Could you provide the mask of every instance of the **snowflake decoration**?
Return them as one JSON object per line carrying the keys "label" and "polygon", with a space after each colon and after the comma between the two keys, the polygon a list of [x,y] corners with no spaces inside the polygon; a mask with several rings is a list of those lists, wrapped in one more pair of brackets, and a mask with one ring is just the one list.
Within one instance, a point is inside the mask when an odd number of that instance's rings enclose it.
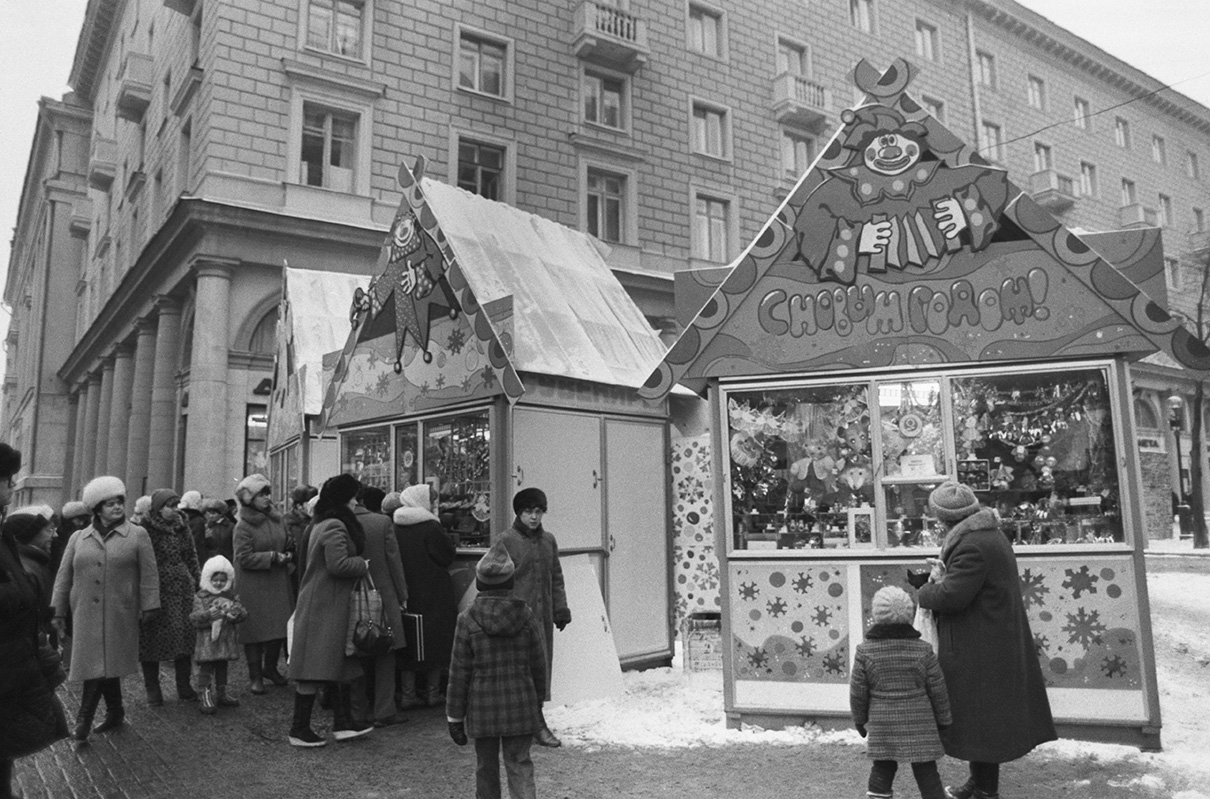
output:
{"label": "snowflake decoration", "polygon": [[751,601],[756,599],[759,594],[759,589],[754,581],[753,583],[741,583],[739,591],[740,597],[742,599]]}
{"label": "snowflake decoration", "polygon": [[802,594],[806,594],[811,587],[813,587],[814,581],[810,574],[800,573],[792,582],[793,589],[798,593]]}
{"label": "snowflake decoration", "polygon": [[826,627],[830,622],[832,611],[826,607],[822,606],[817,606],[812,617],[815,624],[820,627]]}
{"label": "snowflake decoration", "polygon": [[1051,591],[1044,583],[1046,577],[1042,574],[1035,574],[1027,567],[1020,576],[1022,597],[1027,610],[1034,605],[1041,607],[1045,604],[1044,595]]}
{"label": "snowflake decoration", "polygon": [[766,666],[768,659],[768,654],[762,649],[755,650],[750,654],[748,656],[749,663],[755,670]]}
{"label": "snowflake decoration", "polygon": [[1107,628],[1099,619],[1099,612],[1095,610],[1087,613],[1084,608],[1079,608],[1077,614],[1066,614],[1068,623],[1061,629],[1068,634],[1068,643],[1078,643],[1086,647],[1092,644],[1101,644],[1103,634]]}
{"label": "snowflake decoration", "polygon": [[444,374],[438,374],[435,380],[435,386],[437,389],[441,389],[445,387],[446,380]]}
{"label": "snowflake decoration", "polygon": [[380,396],[385,396],[390,389],[391,379],[390,373],[383,373],[378,378],[374,389],[376,394]]}
{"label": "snowflake decoration", "polygon": [[1041,658],[1046,654],[1049,647],[1049,641],[1048,637],[1038,633],[1034,633],[1033,638],[1035,648],[1037,657]]}
{"label": "snowflake decoration", "polygon": [[427,397],[431,389],[431,387],[427,380],[419,387],[420,395]]}
{"label": "snowflake decoration", "polygon": [[1098,593],[1095,583],[1099,580],[1098,576],[1089,572],[1088,566],[1081,566],[1079,570],[1066,569],[1065,573],[1068,579],[1063,582],[1062,586],[1070,590],[1074,599],[1079,599],[1082,593]]}
{"label": "snowflake decoration", "polygon": [[468,392],[470,391],[473,379],[473,375],[467,374],[463,379],[461,383],[461,388],[463,392]]}
{"label": "snowflake decoration", "polygon": [[825,672],[831,674],[840,675],[844,673],[845,667],[844,658],[840,652],[833,652],[823,658],[822,662]]}
{"label": "snowflake decoration", "polygon": [[446,349],[450,352],[456,354],[461,352],[465,344],[466,339],[465,334],[461,328],[455,327],[450,333],[446,343]]}
{"label": "snowflake decoration", "polygon": [[1112,655],[1105,658],[1101,664],[1101,672],[1108,678],[1123,677],[1127,670],[1127,665],[1124,659],[1117,655]]}
{"label": "snowflake decoration", "polygon": [[817,650],[817,646],[813,639],[803,636],[795,647],[798,655],[804,658],[810,658]]}
{"label": "snowflake decoration", "polygon": [[780,598],[767,602],[767,611],[770,616],[776,618],[785,615],[787,608],[786,603]]}
{"label": "snowflake decoration", "polygon": [[493,388],[496,381],[496,377],[494,371],[490,365],[486,365],[481,371],[484,386],[489,389]]}

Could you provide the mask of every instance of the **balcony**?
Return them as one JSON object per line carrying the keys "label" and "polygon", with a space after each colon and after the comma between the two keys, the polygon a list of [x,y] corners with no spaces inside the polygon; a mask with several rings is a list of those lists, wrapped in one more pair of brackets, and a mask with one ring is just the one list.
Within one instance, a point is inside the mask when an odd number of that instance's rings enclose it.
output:
{"label": "balcony", "polygon": [[150,102],[152,90],[152,79],[153,63],[151,57],[135,52],[128,52],[124,58],[117,81],[116,112],[119,117],[135,123],[141,122],[144,113]]}
{"label": "balcony", "polygon": [[1031,195],[1038,204],[1054,212],[1063,212],[1073,205],[1076,199],[1075,187],[1073,179],[1058,173],[1052,169],[1048,169],[1031,174]]}
{"label": "balcony", "polygon": [[87,239],[92,227],[92,201],[86,198],[80,198],[73,203],[68,227],[70,235],[74,238]]}
{"label": "balcony", "polygon": [[1119,210],[1119,223],[1121,228],[1158,227],[1158,215],[1156,209],[1146,207],[1138,203],[1122,206]]}
{"label": "balcony", "polygon": [[645,21],[628,12],[595,0],[586,0],[576,9],[572,50],[578,58],[632,73],[638,70],[649,58]]}
{"label": "balcony", "polygon": [[117,173],[117,143],[113,140],[94,135],[92,140],[88,173],[88,186],[102,191],[108,191]]}
{"label": "balcony", "polygon": [[773,78],[773,90],[772,113],[779,123],[793,124],[818,131],[827,121],[831,104],[830,91],[820,84],[803,77],[786,72]]}
{"label": "balcony", "polygon": [[1210,231],[1196,231],[1189,233],[1189,250],[1191,255],[1198,259],[1204,259],[1210,256]]}

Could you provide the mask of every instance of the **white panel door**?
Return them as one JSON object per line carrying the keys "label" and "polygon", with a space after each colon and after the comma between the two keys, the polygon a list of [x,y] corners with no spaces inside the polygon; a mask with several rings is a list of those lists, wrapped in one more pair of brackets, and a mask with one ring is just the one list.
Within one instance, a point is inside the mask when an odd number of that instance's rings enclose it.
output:
{"label": "white panel door", "polygon": [[525,487],[538,487],[547,494],[549,509],[543,525],[556,537],[560,549],[600,549],[604,546],[601,465],[601,437],[599,417],[552,410],[523,407],[514,409],[512,492]]}
{"label": "white panel door", "polygon": [[606,419],[606,489],[609,610],[619,656],[623,662],[647,654],[662,652],[670,648],[668,612],[668,515],[665,467],[665,440],[663,424]]}

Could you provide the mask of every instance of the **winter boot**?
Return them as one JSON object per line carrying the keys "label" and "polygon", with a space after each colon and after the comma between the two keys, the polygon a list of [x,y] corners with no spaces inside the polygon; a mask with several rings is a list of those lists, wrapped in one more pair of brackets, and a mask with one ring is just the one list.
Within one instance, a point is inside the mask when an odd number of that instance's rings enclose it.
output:
{"label": "winter boot", "polygon": [[202,714],[207,715],[213,715],[216,713],[215,694],[215,689],[209,686],[205,686],[200,693],[200,705],[199,709]]}
{"label": "winter boot", "polygon": [[316,698],[316,694],[304,694],[296,692],[294,698],[294,709],[293,720],[288,739],[292,746],[308,748],[321,747],[326,745],[327,741],[316,734],[310,727],[311,715]]}
{"label": "winter boot", "polygon": [[398,704],[401,710],[408,710],[424,706],[425,702],[418,695],[416,689],[416,672],[409,670],[403,670],[400,675],[401,690]]}
{"label": "winter boot", "polygon": [[344,683],[329,684],[329,689],[332,693],[333,723],[333,736],[337,742],[353,739],[370,733],[374,729],[372,724],[357,721],[352,718],[352,686],[346,682]]}
{"label": "winter boot", "polygon": [[102,679],[90,679],[83,682],[81,699],[77,714],[76,721],[73,731],[73,738],[78,742],[83,743],[87,741],[101,697],[101,687]]}
{"label": "winter boot", "polygon": [[282,687],[288,684],[287,678],[278,671],[278,663],[283,643],[281,639],[266,642],[263,646],[264,652],[262,674],[264,680],[268,680],[275,686]]}
{"label": "winter boot", "polygon": [[102,733],[119,728],[124,722],[125,715],[120,678],[105,678],[101,683],[101,693],[106,703],[106,713],[102,722],[93,728],[93,733]]}
{"label": "winter boot", "polygon": [[245,649],[245,655],[247,660],[250,683],[249,692],[255,695],[262,695],[267,692],[264,686],[262,661],[263,655],[263,646],[259,644],[246,644]]}
{"label": "winter boot", "polygon": [[224,684],[219,684],[216,689],[215,698],[215,703],[220,707],[239,707],[240,703],[238,699],[232,696],[228,692],[228,687]]}
{"label": "winter boot", "polygon": [[197,701],[199,697],[198,693],[191,685],[192,662],[188,655],[174,659],[174,664],[177,698],[182,701]]}
{"label": "winter boot", "polygon": [[535,742],[540,746],[554,748],[560,747],[562,744],[561,740],[557,738],[549,728],[544,717],[544,713],[540,713],[542,723],[542,727],[533,736]]}
{"label": "winter boot", "polygon": [[440,670],[427,671],[426,687],[424,699],[425,703],[428,707],[444,706],[445,702],[445,697],[440,693],[441,674]]}
{"label": "winter boot", "polygon": [[159,663],[154,661],[143,661],[141,664],[145,687],[147,695],[148,704],[153,707],[159,707],[164,705],[164,700],[159,677]]}

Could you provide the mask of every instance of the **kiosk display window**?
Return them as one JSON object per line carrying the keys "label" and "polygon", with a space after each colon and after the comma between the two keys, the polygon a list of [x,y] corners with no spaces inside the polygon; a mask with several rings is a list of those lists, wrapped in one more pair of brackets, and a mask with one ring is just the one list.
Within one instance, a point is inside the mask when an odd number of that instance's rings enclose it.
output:
{"label": "kiosk display window", "polygon": [[341,451],[342,471],[353,475],[364,485],[373,486],[386,491],[391,491],[391,459],[390,455],[391,441],[390,428],[385,426],[348,432],[341,435]]}

